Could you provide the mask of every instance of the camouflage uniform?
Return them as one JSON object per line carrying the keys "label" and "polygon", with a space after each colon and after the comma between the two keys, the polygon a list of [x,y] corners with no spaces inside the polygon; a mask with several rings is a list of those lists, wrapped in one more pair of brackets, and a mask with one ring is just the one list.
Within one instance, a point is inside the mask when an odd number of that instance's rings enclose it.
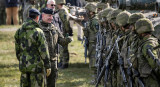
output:
{"label": "camouflage uniform", "polygon": [[[136,21],[142,18],[144,18],[144,15],[141,13],[134,13],[129,17],[128,21],[129,25],[133,27],[131,27],[132,30],[128,36],[128,41],[127,44],[129,49],[130,47],[130,51],[128,51],[126,56],[129,56],[127,57],[131,59],[128,59],[132,62],[133,62],[136,56],[136,53],[138,49],[137,46],[138,48],[138,43],[140,39],[139,38],[139,37],[136,32],[135,29],[135,25]],[[136,87],[135,81],[136,81],[134,78],[132,85],[134,86],[132,87]],[[127,62],[127,68],[129,66]],[[133,74],[135,73],[134,71]]]}
{"label": "camouflage uniform", "polygon": [[[138,50],[136,54],[137,54],[134,62],[133,63],[135,69],[137,69],[140,75],[140,77],[145,87],[160,87],[159,80],[159,75],[160,73],[158,72],[160,68],[148,54],[148,49],[153,49],[151,48],[155,47],[159,45],[158,42],[158,40],[151,35],[152,34],[142,36],[142,34],[145,34],[154,31],[153,25],[152,24],[150,20],[145,18],[141,19],[140,19],[136,22],[135,27],[136,31],[139,35],[140,36],[140,40],[138,44]],[[158,52],[160,51],[155,50],[151,50],[156,59],[158,58]],[[140,87],[139,85],[138,87]]]}
{"label": "camouflage uniform", "polygon": [[15,34],[15,42],[16,54],[17,58],[19,61],[19,68],[21,72],[20,86],[23,87],[42,87],[44,86],[45,74],[45,69],[49,69],[50,67],[49,55],[48,48],[47,44],[46,39],[43,32],[40,28],[38,24],[34,21],[32,19],[28,18],[26,22],[24,22],[24,23],[20,29],[19,28]]}
{"label": "camouflage uniform", "polygon": [[[96,69],[96,65],[95,67],[96,63],[96,57],[95,59],[96,50],[96,39],[97,41],[96,35],[99,29],[99,22],[97,16],[95,14],[97,12],[96,7],[94,4],[87,4],[85,7],[86,10],[88,11],[88,13],[87,13],[90,18],[89,19],[86,24],[87,25],[85,29],[84,27],[84,35],[88,40],[89,43],[88,46],[89,44],[88,49],[89,64],[89,66],[91,69],[93,74],[92,74],[94,79],[93,80],[92,82],[91,80],[91,84],[94,84],[95,82],[96,72],[97,74]],[[94,12],[94,14],[92,15],[93,16],[89,15],[89,12]]]}
{"label": "camouflage uniform", "polygon": [[[111,31],[110,35],[111,33],[111,42],[110,40],[108,44],[107,42],[109,49],[110,47],[109,51],[113,46],[113,43],[114,45],[116,38],[119,36],[123,36],[121,35],[122,33],[119,28],[118,24],[116,23],[116,19],[117,15],[122,11],[120,10],[116,9],[114,10],[108,13],[110,14],[107,15],[107,19],[111,29],[110,33]],[[118,55],[117,57],[117,52],[115,51],[113,51],[110,62],[110,71],[109,69],[110,73],[110,77],[109,80],[110,82],[105,83],[108,85],[112,85],[113,87],[117,87],[117,71],[119,67],[118,67],[117,63]],[[115,24],[115,28],[111,26],[111,23],[114,23]],[[119,41],[119,45],[122,45],[120,43]],[[121,48],[121,47],[122,46],[118,47]]]}
{"label": "camouflage uniform", "polygon": [[57,52],[58,48],[58,44],[62,45],[63,46],[69,43],[67,40],[69,39],[64,39],[63,35],[62,35],[58,29],[52,24],[46,23],[41,20],[39,23],[39,24],[45,35],[48,45],[50,57],[51,65],[51,74],[48,78],[47,76],[47,86],[50,87],[55,87],[55,83],[58,75],[57,60],[57,56],[58,56]]}
{"label": "camouflage uniform", "polygon": [[107,8],[98,13],[98,17],[100,24],[102,33],[101,31],[101,34],[103,34],[103,38],[102,36],[103,40],[105,39],[106,40],[102,42],[105,42],[103,44],[103,48],[102,46],[103,50],[103,51],[102,55],[103,53],[102,57],[104,61],[106,56],[107,55],[105,55],[107,50],[106,49],[108,45],[109,41],[110,43],[111,38],[110,34],[111,36],[110,31],[108,24],[108,20],[107,22],[106,14],[107,16],[109,12],[114,10],[112,9],[114,8]]}
{"label": "camouflage uniform", "polygon": [[[61,9],[58,9],[58,13],[63,25],[63,31],[62,29],[63,35],[64,37],[73,36],[73,32],[71,27],[70,26],[69,18],[68,11],[67,7],[64,5],[63,6]],[[62,62],[62,68],[63,66],[67,68],[69,63],[69,55],[68,44],[67,44],[64,46],[63,47],[60,53],[60,59]],[[63,0],[56,0],[56,5],[61,4],[65,4],[65,1]]]}
{"label": "camouflage uniform", "polygon": [[126,85],[129,85],[127,84],[128,80],[127,78],[128,78],[127,72],[128,66],[127,67],[128,63],[127,61],[128,57],[128,54],[127,56],[128,52],[128,41],[130,37],[129,36],[131,31],[132,30],[128,28],[130,27],[124,27],[128,25],[128,20],[131,14],[132,13],[126,12],[128,11],[124,11],[120,13],[119,13],[116,18],[116,21],[119,26],[124,29],[123,32],[124,30],[124,34],[122,40],[122,46],[120,50],[121,50],[120,56],[121,55],[123,59],[123,61],[124,65],[123,63],[124,71],[127,81],[124,85],[123,83],[123,79],[121,73],[120,75],[120,70],[117,71],[117,85],[121,86],[122,87]]}

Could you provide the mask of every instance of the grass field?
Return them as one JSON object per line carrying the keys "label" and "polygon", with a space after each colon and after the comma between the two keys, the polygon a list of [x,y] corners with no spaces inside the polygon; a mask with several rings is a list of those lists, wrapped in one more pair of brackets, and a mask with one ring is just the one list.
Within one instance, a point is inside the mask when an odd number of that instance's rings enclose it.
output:
{"label": "grass field", "polygon": [[[88,84],[91,79],[90,77],[91,77],[90,73],[91,73],[88,67],[88,64],[85,64],[84,61],[85,61],[83,53],[84,53],[84,49],[83,46],[80,41],[77,41],[77,33],[76,35],[77,30],[75,28],[74,33],[74,41],[69,45],[70,59],[70,64],[68,69],[60,70],[59,69],[59,74],[57,82],[57,87],[95,87]],[[19,87],[20,79],[20,73],[18,67],[18,60],[17,60],[15,55],[14,40],[14,35],[15,31],[0,31],[0,87]],[[2,27],[5,28],[5,26]],[[88,60],[87,61],[88,63]]]}

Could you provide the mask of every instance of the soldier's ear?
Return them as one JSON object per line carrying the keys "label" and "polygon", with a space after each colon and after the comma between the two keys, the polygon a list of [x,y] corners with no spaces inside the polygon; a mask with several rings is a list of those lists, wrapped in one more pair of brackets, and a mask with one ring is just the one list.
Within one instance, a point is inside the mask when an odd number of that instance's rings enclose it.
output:
{"label": "soldier's ear", "polygon": [[35,19],[36,22],[38,23],[40,16],[37,16]]}

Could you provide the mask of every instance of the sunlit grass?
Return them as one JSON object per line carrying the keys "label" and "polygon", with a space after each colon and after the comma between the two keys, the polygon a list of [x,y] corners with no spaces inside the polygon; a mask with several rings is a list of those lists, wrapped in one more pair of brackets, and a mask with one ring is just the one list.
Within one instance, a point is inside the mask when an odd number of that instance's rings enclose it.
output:
{"label": "sunlit grass", "polygon": [[[77,41],[77,31],[75,28],[74,33],[74,40],[73,42],[69,44],[70,60],[69,69],[59,70],[59,74],[57,82],[57,87],[95,87],[88,84],[91,79],[91,73],[89,68],[88,67],[88,58],[87,60],[87,64],[85,64],[84,51],[83,45],[82,45],[80,41]],[[14,38],[15,30],[14,32],[12,31],[0,31],[0,87],[19,87],[20,81],[20,73],[18,67],[18,60],[16,59],[14,43]],[[0,26],[0,28],[6,27],[4,26]],[[18,25],[17,27],[19,27]]]}

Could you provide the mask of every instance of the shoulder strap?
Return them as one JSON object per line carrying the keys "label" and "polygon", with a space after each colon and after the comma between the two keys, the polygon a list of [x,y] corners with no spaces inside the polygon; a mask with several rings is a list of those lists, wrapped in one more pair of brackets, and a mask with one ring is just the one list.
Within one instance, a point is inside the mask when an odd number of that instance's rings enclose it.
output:
{"label": "shoulder strap", "polygon": [[148,39],[140,43],[139,47],[143,46],[145,43],[151,40],[156,40],[153,38],[149,38],[151,39]]}

